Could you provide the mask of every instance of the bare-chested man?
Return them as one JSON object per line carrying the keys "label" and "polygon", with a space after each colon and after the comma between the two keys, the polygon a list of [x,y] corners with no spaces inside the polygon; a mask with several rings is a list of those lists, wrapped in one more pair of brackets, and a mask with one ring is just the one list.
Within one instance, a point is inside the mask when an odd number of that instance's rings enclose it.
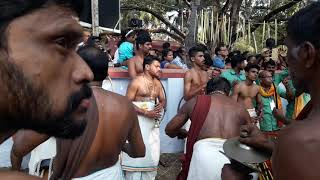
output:
{"label": "bare-chested man", "polygon": [[[261,96],[259,93],[259,86],[254,83],[257,79],[260,68],[258,65],[252,64],[248,64],[245,69],[246,75],[246,80],[235,85],[233,92],[232,98],[238,102],[240,102],[247,110],[249,114],[253,121],[253,122],[257,123],[258,128],[259,126],[259,118],[261,114],[263,105],[262,104],[261,100]],[[256,104],[257,110],[255,107],[255,102]]]}
{"label": "bare-chested man", "polygon": [[[88,114],[88,127],[95,127],[94,134],[91,139],[86,142],[85,137],[81,136],[69,144],[64,143],[67,140],[58,139],[57,143],[68,147],[57,148],[57,155],[54,166],[53,179],[61,178],[68,179],[78,177],[83,177],[83,179],[105,180],[110,179],[115,179],[119,180],[124,179],[119,159],[119,155],[122,150],[132,157],[143,157],[145,154],[145,149],[142,138],[137,117],[133,107],[130,104],[127,98],[105,90],[101,89],[102,81],[106,78],[108,66],[106,54],[100,50],[94,47],[89,47],[85,46],[78,50],[79,55],[85,60],[94,73],[94,80],[91,85],[97,103],[98,111],[94,111],[99,115],[98,121],[95,121],[96,114]],[[20,165],[23,156],[37,146],[36,142],[41,143],[45,140],[42,136],[36,136],[31,133],[23,132],[23,134],[18,134],[13,149],[13,154],[17,155],[16,161],[20,160],[20,162],[14,162],[11,164]],[[83,146],[89,147],[86,153],[81,156],[82,152],[74,151],[77,155],[68,152],[64,152],[63,149],[69,149],[73,153],[72,149],[81,149],[85,151]],[[72,161],[78,161],[82,163],[73,165]],[[58,167],[68,163],[68,166],[62,168]],[[65,159],[60,159],[65,156],[72,156]],[[127,139],[129,143],[125,143]],[[71,158],[76,156],[76,159]],[[55,172],[56,169],[60,172]],[[91,125],[95,123],[97,125]]]}
{"label": "bare-chested man", "polygon": [[138,114],[139,123],[142,134],[143,139],[146,147],[146,156],[143,158],[139,158],[133,159],[129,157],[123,152],[123,169],[125,170],[126,180],[154,180],[156,176],[160,154],[159,120],[161,117],[161,112],[164,106],[165,102],[163,90],[159,80],[161,71],[160,68],[160,61],[157,57],[153,56],[146,56],[143,63],[144,73],[134,78],[128,87],[127,94],[127,98],[134,103],[136,111]]}
{"label": "bare-chested man", "polygon": [[[250,118],[248,113],[243,106],[236,102],[230,97],[228,97],[231,87],[230,83],[225,78],[218,77],[209,81],[207,87],[206,87],[208,95],[202,95],[192,99],[182,106],[178,113],[166,127],[166,134],[173,138],[175,137],[184,138],[188,136],[186,160],[183,164],[183,168],[178,179],[181,180],[215,179],[216,180],[221,179],[221,170],[224,164],[230,161],[221,153],[218,151],[224,151],[222,147],[225,140],[232,137],[239,136],[239,127],[250,122]],[[182,128],[189,118],[191,119],[191,126],[189,132],[187,132]]]}
{"label": "bare-chested man", "polygon": [[[78,136],[84,131],[87,122],[85,117],[88,109],[91,103],[90,98],[92,93],[87,83],[93,79],[93,74],[87,65],[77,54],[75,50],[78,44],[82,39],[82,28],[75,19],[76,14],[71,9],[73,6],[66,1],[45,0],[41,1],[34,1],[28,0],[20,1],[2,0],[0,4],[0,76],[0,119],[1,123],[0,134],[0,143],[1,143],[19,129],[31,129],[57,137],[72,138]],[[38,178],[12,172],[0,171],[0,179],[38,179]],[[64,5],[68,4],[68,8]]]}
{"label": "bare-chested man", "polygon": [[128,71],[129,75],[131,78],[135,78],[138,75],[143,73],[143,65],[144,57],[149,54],[150,49],[151,51],[152,45],[152,41],[150,35],[147,33],[141,33],[137,36],[136,41],[136,47],[135,56],[129,60],[128,61]]}
{"label": "bare-chested man", "polygon": [[[320,25],[320,2],[315,2],[293,15],[288,22],[286,43],[288,47],[288,62],[290,75],[298,94],[305,92],[310,93],[312,98],[311,102],[312,106],[307,105],[307,110],[303,111],[298,117],[299,121],[295,121],[285,128],[281,130],[276,143],[270,140],[256,128],[251,126],[242,128],[243,132],[249,133],[248,137],[240,139],[243,143],[272,152],[272,166],[274,179],[279,180],[318,180],[320,177],[319,167],[320,169],[320,161],[318,149],[320,149],[319,118],[320,111],[319,92],[320,58],[320,33],[319,29]],[[224,175],[226,180],[233,179],[240,179],[240,177],[231,171],[230,167],[224,167]]]}
{"label": "bare-chested man", "polygon": [[207,67],[206,68],[204,61],[205,63],[204,53],[202,48],[196,46],[191,48],[188,53],[193,66],[190,70],[185,73],[184,82],[184,100],[187,101],[196,96],[197,95],[204,94],[206,85],[209,79],[208,74],[206,71]]}

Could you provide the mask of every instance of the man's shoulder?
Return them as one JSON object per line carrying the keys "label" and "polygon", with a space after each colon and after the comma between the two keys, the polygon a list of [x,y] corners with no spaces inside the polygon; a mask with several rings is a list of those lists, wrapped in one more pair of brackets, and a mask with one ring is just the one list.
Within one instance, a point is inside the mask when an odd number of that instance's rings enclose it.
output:
{"label": "man's shoulder", "polygon": [[93,88],[94,95],[97,103],[110,104],[114,107],[115,106],[122,106],[126,104],[130,103],[130,102],[126,96],[123,96],[113,92],[106,90],[105,90],[101,88],[95,88],[94,90]]}
{"label": "man's shoulder", "polygon": [[304,120],[302,121],[295,121],[280,132],[279,137],[280,142],[284,143],[285,142],[289,144],[293,144],[308,145],[316,143],[320,146],[320,132],[316,129],[320,129],[320,126],[311,122],[305,122],[310,120]]}

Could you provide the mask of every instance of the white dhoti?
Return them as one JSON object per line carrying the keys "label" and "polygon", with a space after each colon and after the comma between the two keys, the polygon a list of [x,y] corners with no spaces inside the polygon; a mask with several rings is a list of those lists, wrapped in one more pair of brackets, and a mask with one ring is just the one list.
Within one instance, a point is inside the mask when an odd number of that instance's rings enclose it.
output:
{"label": "white dhoti", "polygon": [[[255,108],[251,109],[247,109],[248,112],[251,118],[257,118],[258,117],[256,112]],[[256,125],[260,130],[260,125],[259,121],[257,121]]]}
{"label": "white dhoti", "polygon": [[188,180],[221,180],[221,171],[224,165],[230,163],[229,159],[219,151],[223,151],[223,145],[226,140],[225,139],[213,138],[206,138],[208,139],[203,139],[198,141],[194,144],[192,157],[188,174]]}
{"label": "white dhoti", "polygon": [[96,172],[87,176],[78,178],[73,178],[73,180],[124,180],[124,175],[120,164],[120,160],[118,160],[118,162],[114,165],[113,166]]}
{"label": "white dhoti", "polygon": [[48,159],[50,159],[51,160],[49,170],[49,176],[51,173],[51,171],[53,159],[56,155],[56,139],[52,137],[38,146],[33,150],[32,150],[30,159],[28,167],[29,167],[29,174],[37,176],[41,176],[40,167],[42,161]]}
{"label": "white dhoti", "polygon": [[[125,172],[126,180],[133,180],[138,179],[147,180],[151,180],[155,179],[157,173],[158,165],[160,157],[160,137],[159,128],[155,128],[155,120],[148,118],[144,116],[138,115],[139,124],[141,131],[142,136],[145,146],[146,150],[145,157],[141,158],[133,158],[129,157],[129,155],[122,151],[122,168]],[[155,103],[153,102],[132,102],[137,106],[143,109],[150,110],[154,109]]]}

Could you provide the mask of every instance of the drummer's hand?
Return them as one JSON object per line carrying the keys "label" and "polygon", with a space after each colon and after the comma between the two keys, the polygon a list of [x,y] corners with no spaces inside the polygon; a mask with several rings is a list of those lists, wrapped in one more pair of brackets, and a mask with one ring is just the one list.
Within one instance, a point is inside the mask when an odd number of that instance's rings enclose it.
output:
{"label": "drummer's hand", "polygon": [[158,112],[154,110],[150,110],[152,111],[146,111],[145,116],[149,117],[147,118],[156,119],[160,119],[161,118],[161,114]]}
{"label": "drummer's hand", "polygon": [[157,113],[161,113],[163,109],[163,105],[161,103],[157,103],[159,104],[155,104],[157,105],[155,106],[154,111],[159,112]]}
{"label": "drummer's hand", "polygon": [[262,133],[258,128],[256,125],[250,124],[251,125],[247,125],[241,126],[240,131],[240,136],[239,141],[244,144],[257,148],[263,148],[265,147],[265,143],[267,143],[269,142],[267,136]]}
{"label": "drummer's hand", "polygon": [[225,164],[223,168],[222,167],[221,179],[224,180],[247,180],[251,179],[249,175],[241,173],[242,172],[237,171],[232,168],[231,164]]}

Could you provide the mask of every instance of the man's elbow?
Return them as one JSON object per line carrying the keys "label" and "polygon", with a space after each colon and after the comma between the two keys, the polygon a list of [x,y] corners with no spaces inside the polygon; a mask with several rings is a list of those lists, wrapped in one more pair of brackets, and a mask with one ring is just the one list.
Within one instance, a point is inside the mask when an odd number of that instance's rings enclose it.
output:
{"label": "man's elbow", "polygon": [[142,147],[138,150],[131,154],[131,157],[134,158],[138,158],[145,157],[146,149],[145,150],[145,145],[142,146],[144,147]]}
{"label": "man's elbow", "polygon": [[177,137],[176,136],[174,132],[174,130],[173,132],[170,128],[166,127],[165,132],[169,137],[173,138]]}

